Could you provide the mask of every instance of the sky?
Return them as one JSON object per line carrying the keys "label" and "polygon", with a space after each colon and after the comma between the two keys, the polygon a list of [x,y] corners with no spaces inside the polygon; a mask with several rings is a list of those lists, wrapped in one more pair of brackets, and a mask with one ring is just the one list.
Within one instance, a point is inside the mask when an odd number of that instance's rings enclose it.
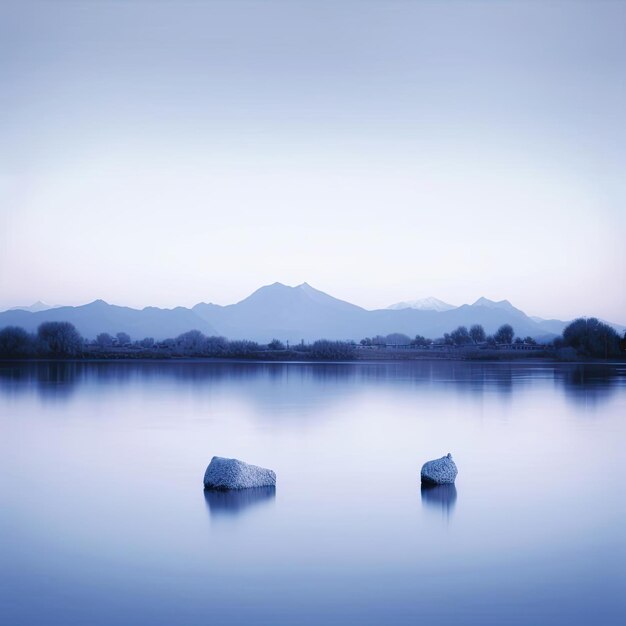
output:
{"label": "sky", "polygon": [[81,304],[97,299],[133,307],[192,305],[200,301],[230,304],[268,283],[308,284],[368,309],[429,295],[459,305],[479,298],[506,299],[529,314],[567,319],[586,314],[626,323],[626,2],[590,2],[426,2],[403,0],[170,2],[1,0],[0,5],[0,309],[42,300],[52,304]]}

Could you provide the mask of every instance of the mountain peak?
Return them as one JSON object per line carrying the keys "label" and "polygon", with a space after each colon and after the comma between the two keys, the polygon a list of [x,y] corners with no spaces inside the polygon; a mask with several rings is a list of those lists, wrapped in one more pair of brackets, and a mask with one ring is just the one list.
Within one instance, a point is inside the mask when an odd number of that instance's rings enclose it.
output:
{"label": "mountain peak", "polygon": [[27,306],[18,306],[12,307],[7,310],[22,310],[30,312],[38,312],[48,310],[54,308],[58,308],[58,305],[50,305],[40,300],[31,305]]}
{"label": "mountain peak", "polygon": [[409,301],[405,301],[393,304],[386,308],[393,310],[408,309],[412,309],[428,311],[434,311],[441,312],[451,310],[457,308],[457,307],[431,296],[425,298]]}
{"label": "mountain peak", "polygon": [[292,307],[302,307],[302,311],[311,309],[312,304],[334,309],[361,310],[361,307],[345,302],[315,288],[305,282],[296,286],[289,286],[275,281],[275,283],[261,287],[246,298],[238,303],[238,305],[253,306],[260,306],[268,310],[272,309],[279,310],[284,313]]}
{"label": "mountain peak", "polygon": [[307,282],[304,282],[294,288],[310,296],[314,294],[321,294],[328,295],[313,287]]}
{"label": "mountain peak", "polygon": [[97,299],[83,306],[95,307],[98,307],[109,306],[107,302],[102,299]]}
{"label": "mountain peak", "polygon": [[508,300],[494,301],[489,299],[485,297],[481,297],[470,306],[478,307],[482,307],[494,309],[499,309],[513,311],[517,311],[516,307],[513,306]]}

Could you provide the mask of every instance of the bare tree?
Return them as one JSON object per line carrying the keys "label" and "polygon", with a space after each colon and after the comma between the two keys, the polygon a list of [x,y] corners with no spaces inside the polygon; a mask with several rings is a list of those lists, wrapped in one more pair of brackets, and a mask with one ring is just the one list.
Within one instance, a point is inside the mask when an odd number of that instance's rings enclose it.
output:
{"label": "bare tree", "polygon": [[30,355],[34,352],[34,341],[32,336],[21,327],[13,326],[9,326],[0,330],[0,355],[8,357],[22,357]]}
{"label": "bare tree", "polygon": [[620,352],[620,338],[616,331],[610,326],[600,321],[596,318],[580,318],[575,320],[566,327],[563,332],[563,339],[565,347],[572,347],[580,354],[588,356],[602,357],[607,358],[611,356],[617,356]]}
{"label": "bare tree", "polygon": [[198,330],[191,330],[179,335],[176,339],[176,344],[179,349],[188,354],[201,354],[204,352],[206,345],[206,338],[202,332]]}
{"label": "bare tree", "polygon": [[131,343],[131,339],[130,335],[124,332],[118,332],[116,335],[118,345],[123,346],[127,345]]}
{"label": "bare tree", "polygon": [[465,345],[472,342],[468,331],[465,326],[460,326],[449,335],[453,343],[458,346]]}
{"label": "bare tree", "polygon": [[486,341],[486,334],[482,325],[478,324],[475,324],[470,327],[469,332],[470,337],[474,343],[480,343]]}
{"label": "bare tree", "polygon": [[504,344],[511,344],[513,340],[514,334],[514,330],[512,326],[508,324],[503,324],[497,331],[494,335],[495,343]]}
{"label": "bare tree", "polygon": [[401,333],[390,333],[385,338],[385,343],[389,344],[400,345],[410,345],[411,341],[410,337],[405,334]]}
{"label": "bare tree", "polygon": [[113,337],[108,333],[99,333],[96,338],[96,342],[99,347],[104,348],[112,346],[113,342]]}
{"label": "bare tree", "polygon": [[411,345],[418,347],[424,347],[428,346],[432,344],[432,340],[420,335],[416,335],[414,339],[411,341]]}
{"label": "bare tree", "polygon": [[42,350],[54,356],[74,356],[81,352],[83,347],[83,340],[74,325],[68,322],[44,322],[39,327],[37,333],[37,337],[40,343]]}

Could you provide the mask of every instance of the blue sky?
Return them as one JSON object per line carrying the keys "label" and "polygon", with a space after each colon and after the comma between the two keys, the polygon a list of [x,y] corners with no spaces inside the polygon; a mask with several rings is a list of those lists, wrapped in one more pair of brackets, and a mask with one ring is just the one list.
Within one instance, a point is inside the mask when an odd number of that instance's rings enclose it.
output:
{"label": "blue sky", "polygon": [[262,284],[304,282],[369,308],[430,294],[458,305],[480,297],[507,298],[529,313],[566,318],[589,313],[625,322],[626,149],[626,2],[301,2],[3,2],[0,6],[0,308],[35,301],[80,304],[100,297],[117,304],[170,306],[208,301],[226,304],[240,299]]}

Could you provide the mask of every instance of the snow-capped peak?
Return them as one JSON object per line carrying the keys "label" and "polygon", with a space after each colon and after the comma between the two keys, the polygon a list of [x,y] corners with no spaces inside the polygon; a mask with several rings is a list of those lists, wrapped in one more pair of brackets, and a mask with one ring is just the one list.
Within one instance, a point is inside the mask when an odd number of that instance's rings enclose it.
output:
{"label": "snow-capped peak", "polygon": [[406,301],[393,304],[386,308],[395,310],[411,308],[412,309],[441,312],[457,308],[457,307],[433,297],[428,297],[411,301]]}

